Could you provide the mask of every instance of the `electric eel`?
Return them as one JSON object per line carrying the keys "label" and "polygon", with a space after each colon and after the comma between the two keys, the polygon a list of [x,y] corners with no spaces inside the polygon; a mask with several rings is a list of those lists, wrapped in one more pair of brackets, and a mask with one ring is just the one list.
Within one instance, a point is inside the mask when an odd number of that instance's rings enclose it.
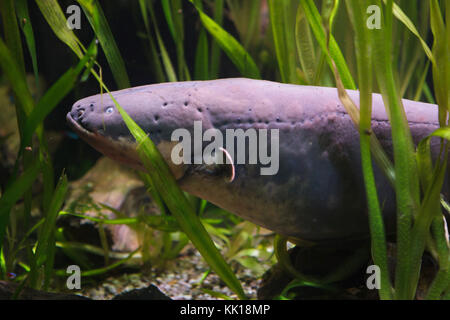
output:
{"label": "electric eel", "polygon": [[[329,241],[369,236],[369,230],[365,191],[360,160],[359,134],[339,99],[337,88],[292,85],[260,80],[235,78],[206,81],[191,81],[148,85],[112,92],[115,99],[150,137],[166,160],[180,187],[185,191],[208,201],[243,218],[285,236],[312,241]],[[107,156],[134,168],[144,170],[136,151],[136,144],[109,95],[104,93],[78,100],[67,115],[68,122],[80,137]],[[258,154],[257,163],[252,162],[251,134],[245,134],[245,161],[237,161],[240,155],[235,155],[227,144],[221,149],[228,159],[222,164],[199,163],[194,156],[190,160],[179,163],[173,160],[173,150],[182,141],[173,141],[173,133],[179,128],[195,136],[196,124],[206,133],[210,128],[226,137],[227,131],[248,133],[250,129],[265,133],[252,142],[267,140],[268,145],[265,157]],[[431,104],[402,100],[415,144],[438,128],[438,106]],[[392,159],[392,147],[390,126],[381,95],[373,94],[372,129]],[[377,187],[387,229],[394,230],[396,217],[395,192],[380,170],[375,166],[374,170]],[[200,149],[204,151],[213,140],[201,138]],[[359,105],[359,92],[348,90],[350,97]],[[432,142],[433,154],[439,153],[439,140]],[[184,150],[183,159],[189,159],[188,151]],[[263,172],[272,168],[272,174]],[[197,150],[192,140],[192,149]]]}

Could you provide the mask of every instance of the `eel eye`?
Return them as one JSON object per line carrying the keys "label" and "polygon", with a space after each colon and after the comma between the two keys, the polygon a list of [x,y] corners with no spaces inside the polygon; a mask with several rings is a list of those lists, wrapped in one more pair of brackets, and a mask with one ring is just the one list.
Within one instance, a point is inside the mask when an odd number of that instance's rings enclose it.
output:
{"label": "eel eye", "polygon": [[112,114],[114,110],[113,107],[108,107],[105,109],[105,113],[108,114]]}

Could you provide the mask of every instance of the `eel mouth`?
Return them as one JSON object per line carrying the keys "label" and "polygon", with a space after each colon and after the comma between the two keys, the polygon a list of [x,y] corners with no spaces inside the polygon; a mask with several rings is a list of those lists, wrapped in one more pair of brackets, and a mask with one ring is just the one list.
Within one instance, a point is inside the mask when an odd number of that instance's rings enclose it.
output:
{"label": "eel mouth", "polygon": [[75,130],[77,134],[79,134],[82,138],[86,138],[91,137],[97,135],[94,133],[89,131],[83,127],[72,117],[71,112],[68,112],[66,117],[67,121],[72,128],[73,129]]}
{"label": "eel mouth", "polygon": [[136,145],[130,141],[120,140],[115,140],[109,137],[102,135],[97,132],[88,130],[72,117],[71,113],[69,112],[66,117],[68,123],[73,130],[84,140],[97,150],[107,156],[119,162],[131,167],[142,171],[145,170],[136,151]]}
{"label": "eel mouth", "polygon": [[[77,121],[73,118],[70,112],[66,116],[69,125],[80,137],[94,148],[103,154],[125,165],[140,171],[147,171],[141,161],[136,148],[137,147],[136,143],[124,138],[114,139],[94,131],[90,131],[85,128]],[[158,148],[169,167],[176,180],[181,179],[186,174],[187,166],[182,164],[178,165],[173,164],[170,159],[171,150],[173,146],[173,142],[163,142],[157,145]]]}

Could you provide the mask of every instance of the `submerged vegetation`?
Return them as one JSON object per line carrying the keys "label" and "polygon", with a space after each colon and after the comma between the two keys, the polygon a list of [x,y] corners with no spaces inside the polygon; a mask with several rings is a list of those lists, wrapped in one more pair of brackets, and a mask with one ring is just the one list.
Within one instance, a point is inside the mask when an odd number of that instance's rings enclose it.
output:
{"label": "submerged vegetation", "polygon": [[[12,165],[1,167],[8,173],[1,177],[0,220],[0,279],[8,279],[11,273],[20,285],[48,291],[66,271],[55,268],[55,256],[63,252],[80,265],[84,251],[99,251],[107,257],[110,253],[101,227],[108,224],[127,224],[138,230],[153,229],[162,231],[160,257],[173,260],[190,239],[211,268],[241,299],[246,297],[239,281],[230,267],[231,260],[257,270],[257,255],[268,258],[267,248],[256,247],[262,242],[252,235],[256,228],[223,211],[211,217],[204,213],[212,207],[205,201],[193,198],[180,190],[161,156],[150,139],[116,103],[131,132],[139,143],[139,154],[149,173],[140,175],[161,214],[149,217],[144,212],[130,219],[117,210],[115,219],[89,217],[80,209],[63,207],[69,188],[68,178],[80,177],[92,163],[60,163],[51,151],[47,123],[77,97],[100,91],[107,95],[112,90],[153,82],[215,79],[231,76],[267,79],[288,83],[337,87],[343,104],[360,131],[361,156],[369,211],[373,261],[381,270],[380,299],[415,299],[423,256],[426,249],[438,263],[439,269],[425,296],[429,299],[450,299],[450,248],[445,218],[448,205],[440,194],[445,178],[450,130],[446,128],[450,106],[450,2],[435,0],[320,0],[158,0],[114,1],[76,0],[76,8],[81,8],[81,30],[68,28],[68,22],[75,22],[77,11],[66,10],[73,2],[60,0],[0,0],[2,31],[0,41],[1,79],[11,87],[18,127],[19,141]],[[394,278],[390,278],[388,267],[387,241],[374,179],[372,160],[381,168],[395,189],[397,205],[397,259]],[[438,103],[441,128],[414,147],[400,98]],[[371,92],[381,92],[392,127],[394,158],[392,163],[370,130]],[[68,241],[62,228],[57,223],[60,218],[69,215],[92,220],[100,225],[101,249]],[[63,68],[44,93],[37,90],[42,84],[41,52],[54,58],[45,36],[65,45],[58,52],[58,69]],[[143,259],[155,263],[147,254],[145,240],[141,249],[131,253],[123,260],[112,262],[105,258],[105,267],[84,271],[85,276],[104,273],[126,262],[139,250]],[[124,51],[140,57],[146,66],[144,80],[132,75],[139,74],[122,55]],[[288,270],[292,268],[286,254],[286,240],[279,237],[276,243],[277,257]],[[441,138],[442,156],[433,162],[430,153],[431,136]],[[326,284],[296,273],[297,279],[284,292],[295,286]],[[133,43],[115,35],[122,26],[133,33]],[[360,89],[360,101],[350,101],[344,89]],[[98,211],[115,209],[91,202],[90,207]],[[117,11],[127,11],[126,18],[117,26]],[[27,81],[27,73],[33,73],[33,82]]]}

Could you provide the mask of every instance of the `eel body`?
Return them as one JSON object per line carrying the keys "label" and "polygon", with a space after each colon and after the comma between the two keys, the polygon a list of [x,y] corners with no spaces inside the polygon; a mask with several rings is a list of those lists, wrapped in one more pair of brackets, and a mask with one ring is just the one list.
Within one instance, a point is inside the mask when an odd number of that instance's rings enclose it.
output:
{"label": "eel body", "polygon": [[[221,80],[169,83],[142,86],[113,92],[113,96],[127,112],[150,136],[168,163],[181,188],[190,193],[207,200],[233,213],[282,235],[313,241],[331,240],[368,236],[368,221],[364,187],[360,161],[359,135],[338,97],[337,89],[333,88],[291,85],[259,80],[241,79],[223,79]],[[195,121],[201,121],[203,130],[215,128],[224,134],[227,129],[279,129],[279,161],[277,173],[273,175],[261,175],[261,164],[232,164],[234,178],[231,183],[223,177],[230,172],[226,170],[212,170],[208,166],[196,164],[175,164],[171,162],[171,153],[174,143],[171,139],[173,131],[182,127],[193,133]],[[114,104],[106,93],[85,98],[76,102],[67,116],[68,122],[81,137],[105,155],[138,169],[142,169],[133,140]],[[438,109],[436,105],[402,100],[415,143],[438,128]],[[373,94],[372,128],[385,149],[391,155],[392,146],[389,123],[381,96]],[[395,226],[395,195],[386,178],[375,167],[375,177],[388,231]],[[358,104],[360,94],[356,91],[349,91],[351,98]],[[432,150],[439,150],[435,144]]]}

